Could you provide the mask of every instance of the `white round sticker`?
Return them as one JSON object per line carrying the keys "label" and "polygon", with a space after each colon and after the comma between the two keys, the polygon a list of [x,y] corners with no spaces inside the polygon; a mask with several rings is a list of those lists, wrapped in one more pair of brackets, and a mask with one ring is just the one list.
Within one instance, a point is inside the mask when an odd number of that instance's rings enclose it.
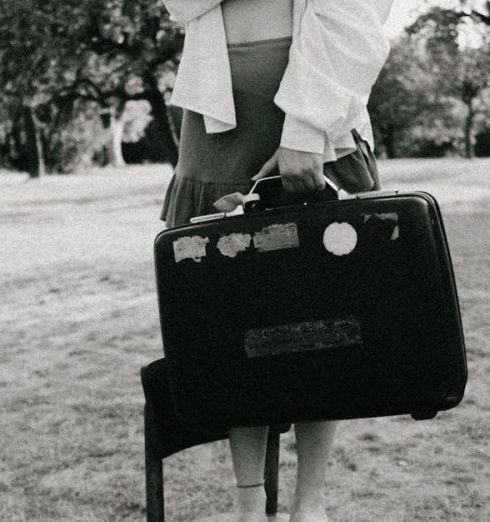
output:
{"label": "white round sticker", "polygon": [[335,223],[331,223],[325,230],[323,237],[323,242],[326,250],[334,255],[341,256],[350,254],[356,247],[358,238],[357,233],[353,226],[345,222],[341,223],[337,222]]}

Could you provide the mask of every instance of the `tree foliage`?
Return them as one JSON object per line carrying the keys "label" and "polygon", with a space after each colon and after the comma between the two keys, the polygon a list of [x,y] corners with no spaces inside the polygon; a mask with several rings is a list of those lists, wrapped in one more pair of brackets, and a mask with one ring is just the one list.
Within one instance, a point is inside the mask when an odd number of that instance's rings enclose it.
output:
{"label": "tree foliage", "polygon": [[[466,108],[466,114],[463,121],[464,145],[466,157],[472,157],[474,153],[475,125],[477,115],[478,99],[490,84],[490,40],[483,32],[479,41],[472,44],[462,41],[464,35],[468,28],[482,23],[490,29],[490,17],[475,9],[467,2],[463,2],[463,10],[444,9],[437,7],[432,8],[426,13],[420,16],[412,26],[407,29],[412,38],[423,42],[428,61],[431,67],[437,91],[462,102]],[[486,2],[486,7],[490,16],[490,3]]]}
{"label": "tree foliage", "polygon": [[389,157],[399,154],[434,154],[461,151],[471,158],[476,135],[487,118],[482,100],[490,84],[490,2],[479,3],[481,9],[473,2],[462,2],[460,9],[432,7],[407,28],[406,35],[393,43],[392,52],[373,90],[370,105],[376,136]]}
{"label": "tree foliage", "polygon": [[440,117],[445,112],[446,102],[439,97],[434,85],[434,79],[423,52],[415,43],[406,36],[393,43],[390,55],[372,91],[368,107],[373,122],[373,126],[377,140],[388,157],[396,157],[405,151],[400,149],[400,145],[404,140],[406,132],[430,118]]}
{"label": "tree foliage", "polygon": [[[145,148],[152,160],[176,162],[175,129],[163,96],[165,79],[174,73],[183,42],[183,31],[172,23],[161,0],[0,0],[0,163],[10,162],[35,174],[42,171],[43,163],[50,170],[69,171],[93,161],[122,163],[121,139],[132,142],[143,135],[150,145]],[[392,52],[373,90],[369,106],[377,141],[389,156],[459,149],[461,142],[467,155],[472,156],[476,133],[489,127],[488,98],[490,72],[490,1],[461,0],[458,8],[431,7],[417,19],[404,36],[393,42]],[[469,24],[481,28],[481,44],[464,45],[462,39]]]}
{"label": "tree foliage", "polygon": [[[14,124],[21,124],[20,107],[32,107],[35,115],[42,113],[39,123],[49,127],[56,126],[75,106],[78,100],[94,103],[99,106],[104,126],[111,130],[110,118],[119,119],[128,100],[145,99],[150,102],[157,129],[167,147],[166,156],[171,161],[175,161],[176,153],[168,121],[164,100],[158,86],[159,69],[167,62],[175,60],[182,47],[183,37],[181,29],[172,23],[162,2],[157,0],[55,0],[3,0],[0,9],[0,88],[5,95],[1,103],[12,108]],[[131,89],[136,77],[139,82],[139,90]]]}

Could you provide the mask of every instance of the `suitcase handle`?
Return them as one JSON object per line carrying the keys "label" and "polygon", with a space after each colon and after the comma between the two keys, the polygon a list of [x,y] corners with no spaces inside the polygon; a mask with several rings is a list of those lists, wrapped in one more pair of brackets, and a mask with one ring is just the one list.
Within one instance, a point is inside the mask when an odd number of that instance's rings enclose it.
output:
{"label": "suitcase handle", "polygon": [[307,192],[301,194],[288,192],[283,187],[281,175],[275,175],[267,177],[261,178],[254,183],[248,194],[243,197],[243,205],[245,212],[249,211],[278,208],[286,206],[302,205],[322,201],[328,201],[345,199],[350,195],[342,189],[333,181],[324,175],[326,185],[323,191]]}
{"label": "suitcase handle", "polygon": [[[256,181],[248,193],[245,197],[249,196],[255,193],[259,193],[259,190],[257,190],[260,186],[265,184],[276,183],[280,180],[282,181],[281,175],[274,175],[267,177],[261,178]],[[338,199],[342,199],[343,195],[348,195],[348,193],[342,189],[337,185],[330,179],[325,175],[323,175],[327,186],[334,192],[338,195]]]}
{"label": "suitcase handle", "polygon": [[[244,195],[239,193],[231,194],[220,199],[219,201],[232,197],[231,207],[221,212],[197,216],[190,218],[190,223],[195,224],[206,222],[242,214],[246,211],[251,211],[264,207],[262,199],[264,195],[267,197],[267,191],[269,191],[269,198],[273,194],[281,192],[282,186],[282,179],[280,175],[272,175],[255,181],[248,193]],[[324,175],[327,186],[325,190],[315,194],[327,196],[326,199],[345,199],[349,198],[349,194]],[[278,201],[267,208],[275,208],[286,205],[306,203],[306,201],[288,199],[291,197],[282,190],[283,195],[278,197]]]}

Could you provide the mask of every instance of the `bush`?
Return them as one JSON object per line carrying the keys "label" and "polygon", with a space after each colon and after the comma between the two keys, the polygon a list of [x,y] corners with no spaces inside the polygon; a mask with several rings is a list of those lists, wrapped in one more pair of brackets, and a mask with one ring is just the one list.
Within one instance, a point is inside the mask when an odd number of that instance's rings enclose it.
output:
{"label": "bush", "polygon": [[487,127],[479,133],[476,137],[475,151],[475,155],[481,157],[490,157],[490,127]]}
{"label": "bush", "polygon": [[104,148],[107,132],[103,127],[99,114],[98,104],[92,103],[83,103],[84,107],[80,106],[75,109],[73,117],[65,121],[52,132],[46,152],[46,166],[49,172],[70,173],[90,167],[95,163],[101,165],[107,162]]}

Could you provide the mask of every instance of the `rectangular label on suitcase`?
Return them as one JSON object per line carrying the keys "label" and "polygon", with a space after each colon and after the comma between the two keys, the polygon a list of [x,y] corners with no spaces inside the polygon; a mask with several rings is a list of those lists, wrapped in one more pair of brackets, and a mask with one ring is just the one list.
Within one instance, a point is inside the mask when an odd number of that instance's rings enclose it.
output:
{"label": "rectangular label on suitcase", "polygon": [[453,273],[441,216],[435,199],[426,193],[389,194],[372,193],[339,201],[331,201],[259,211],[163,231],[155,240],[155,260],[162,332],[176,409],[188,422],[198,425],[244,425],[411,414],[416,418],[428,418],[461,402],[467,377],[463,335]]}

